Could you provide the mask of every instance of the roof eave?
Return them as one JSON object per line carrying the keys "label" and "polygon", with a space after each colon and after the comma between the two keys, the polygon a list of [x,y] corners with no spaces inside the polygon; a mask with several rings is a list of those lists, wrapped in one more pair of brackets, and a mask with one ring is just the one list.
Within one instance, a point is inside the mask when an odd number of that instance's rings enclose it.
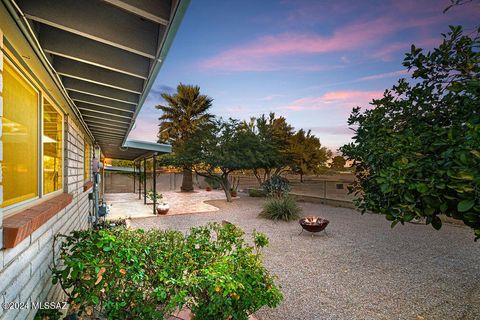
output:
{"label": "roof eave", "polygon": [[139,102],[125,136],[122,143],[124,148],[127,142],[127,138],[131,131],[138,115],[151,89],[172,44],[176,34],[185,14],[188,7],[190,3],[190,0],[180,0],[177,4],[173,18],[166,32],[166,37],[165,37],[159,53],[155,60],[152,70],[151,74],[148,78],[143,92],[140,97]]}

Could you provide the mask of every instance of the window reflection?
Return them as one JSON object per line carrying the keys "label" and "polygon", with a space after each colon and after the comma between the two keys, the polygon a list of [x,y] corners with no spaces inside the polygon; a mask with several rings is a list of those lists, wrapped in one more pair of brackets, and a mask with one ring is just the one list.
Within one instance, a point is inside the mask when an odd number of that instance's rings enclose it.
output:
{"label": "window reflection", "polygon": [[3,200],[2,207],[6,207],[38,196],[38,113],[39,93],[20,74],[6,59],[3,72],[3,93],[4,107],[2,121],[2,135],[1,139],[3,144],[2,176],[3,194]]}
{"label": "window reflection", "polygon": [[62,129],[63,120],[61,115],[48,101],[44,99],[43,106],[43,193],[46,194],[62,189]]}

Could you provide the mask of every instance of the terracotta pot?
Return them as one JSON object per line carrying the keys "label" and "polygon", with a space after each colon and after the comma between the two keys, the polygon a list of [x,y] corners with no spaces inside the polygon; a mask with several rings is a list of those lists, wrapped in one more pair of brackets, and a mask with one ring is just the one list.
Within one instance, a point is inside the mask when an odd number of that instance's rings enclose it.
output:
{"label": "terracotta pot", "polygon": [[208,186],[204,189],[207,191],[212,191],[211,187]]}
{"label": "terracotta pot", "polygon": [[230,195],[233,197],[237,197],[237,191],[230,191]]}
{"label": "terracotta pot", "polygon": [[168,213],[169,209],[169,204],[167,203],[162,203],[157,205],[157,209],[156,209],[158,214],[160,215],[164,215]]}

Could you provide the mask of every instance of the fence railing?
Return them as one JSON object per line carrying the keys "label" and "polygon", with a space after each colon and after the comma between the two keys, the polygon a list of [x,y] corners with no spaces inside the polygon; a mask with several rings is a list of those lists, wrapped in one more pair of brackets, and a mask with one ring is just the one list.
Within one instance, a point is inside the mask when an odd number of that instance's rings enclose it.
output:
{"label": "fence railing", "polygon": [[[299,176],[289,175],[287,177],[291,185],[291,192],[297,195],[333,200],[346,201],[351,202],[354,197],[348,193],[348,186],[354,181],[352,176],[343,177],[341,176],[309,176],[305,177],[303,182],[300,182]],[[105,175],[105,193],[134,192],[133,175],[112,172]],[[156,180],[157,192],[173,191],[179,191],[183,177],[181,173],[162,173],[157,175]],[[239,179],[239,190],[246,190],[252,188],[260,188],[259,183],[255,177],[250,175],[233,175]],[[195,188],[205,188],[206,184],[201,176],[194,175],[193,179]],[[153,189],[153,180],[151,176],[147,176],[147,190]],[[138,191],[139,186],[144,187],[140,185],[137,180],[136,186]]]}
{"label": "fence railing", "polygon": [[[351,202],[355,196],[349,194],[348,187],[353,181],[353,177],[351,178],[320,177],[312,176],[305,177],[303,182],[300,182],[299,176],[287,176],[291,185],[291,192],[297,195],[333,200],[346,201]],[[239,179],[239,190],[245,190],[251,188],[259,188],[259,183],[254,176],[250,176],[236,175]]]}

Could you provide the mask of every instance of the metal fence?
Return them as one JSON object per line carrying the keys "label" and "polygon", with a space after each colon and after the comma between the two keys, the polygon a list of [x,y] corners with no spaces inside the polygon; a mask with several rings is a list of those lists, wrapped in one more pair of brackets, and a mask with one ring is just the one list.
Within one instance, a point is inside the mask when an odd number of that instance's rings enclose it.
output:
{"label": "metal fence", "polygon": [[[290,182],[292,188],[291,192],[296,195],[324,199],[351,202],[354,196],[348,193],[348,187],[353,181],[353,176],[349,175],[345,176],[338,175],[332,176],[309,176],[305,177],[302,183],[297,175],[288,175],[287,178]],[[115,193],[134,192],[133,173],[106,172],[105,177],[105,193]],[[180,173],[158,173],[156,179],[156,187],[158,192],[173,191],[179,191],[182,181],[183,175]],[[239,178],[239,190],[245,191],[251,188],[260,188],[259,183],[255,177],[250,175],[233,175]],[[194,174],[193,180],[195,189],[204,189],[206,185],[203,177]],[[153,189],[153,180],[151,175],[147,175],[147,190]],[[136,185],[136,192],[138,193],[139,184],[137,178]]]}
{"label": "metal fence", "polygon": [[[337,175],[335,176],[309,176],[305,177],[303,183],[298,176],[288,175],[285,177],[290,181],[291,189],[291,193],[301,196],[318,198],[330,200],[334,200],[351,202],[354,197],[348,191],[348,187],[353,181],[353,176],[342,177]],[[251,188],[259,188],[259,183],[254,176],[241,175],[237,175],[240,181],[239,187],[242,191]]]}

